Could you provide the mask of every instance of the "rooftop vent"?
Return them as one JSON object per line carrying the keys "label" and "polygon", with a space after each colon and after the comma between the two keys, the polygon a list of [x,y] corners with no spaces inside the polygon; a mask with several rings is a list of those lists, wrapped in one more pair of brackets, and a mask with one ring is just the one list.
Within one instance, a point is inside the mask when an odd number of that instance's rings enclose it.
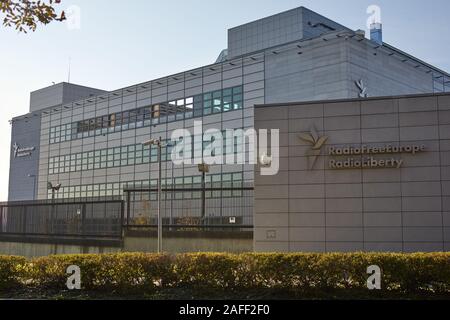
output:
{"label": "rooftop vent", "polygon": [[355,34],[362,37],[365,37],[365,31],[360,29],[359,29],[355,31]]}
{"label": "rooftop vent", "polygon": [[370,39],[380,45],[384,44],[383,43],[382,34],[382,24],[380,23],[374,23],[370,25]]}

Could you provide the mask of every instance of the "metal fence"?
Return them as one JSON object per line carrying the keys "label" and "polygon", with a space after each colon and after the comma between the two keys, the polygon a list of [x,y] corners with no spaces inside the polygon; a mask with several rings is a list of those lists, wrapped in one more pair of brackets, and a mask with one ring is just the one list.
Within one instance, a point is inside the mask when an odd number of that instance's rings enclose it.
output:
{"label": "metal fence", "polygon": [[58,237],[76,237],[121,238],[124,215],[124,204],[122,200],[109,198],[95,200],[87,199],[82,201],[66,200],[42,201],[16,202],[0,203],[0,235],[18,235],[35,236]]}
{"label": "metal fence", "polygon": [[[249,229],[253,228],[253,197],[254,187],[222,187],[218,188],[210,187],[202,188],[162,188],[161,207],[162,225],[166,228],[188,230],[205,230],[234,229],[238,230]],[[126,207],[125,222],[127,227],[156,227],[158,209],[157,188],[124,189]]]}
{"label": "metal fence", "polygon": [[[59,238],[121,239],[123,234],[123,228],[156,228],[158,209],[157,188],[124,189],[123,196],[95,198],[44,200],[0,203],[0,234],[5,236]],[[173,231],[206,231],[210,230],[219,231],[224,230],[237,232],[252,229],[253,225],[253,187],[202,187],[186,188],[162,188],[161,213],[163,227],[168,228]]]}

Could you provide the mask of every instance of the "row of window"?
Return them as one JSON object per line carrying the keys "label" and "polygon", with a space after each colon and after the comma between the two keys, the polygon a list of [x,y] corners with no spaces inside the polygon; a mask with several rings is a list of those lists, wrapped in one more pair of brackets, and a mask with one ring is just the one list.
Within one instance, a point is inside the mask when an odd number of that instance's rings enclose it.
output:
{"label": "row of window", "polygon": [[[132,145],[124,146],[79,153],[52,157],[49,160],[49,174],[54,174],[74,172],[134,165],[153,163],[158,163],[158,150],[156,146],[145,146],[141,144],[134,144]],[[192,160],[195,154],[203,154],[203,150],[209,146],[213,141],[213,137],[205,134],[203,137],[203,144],[201,138],[191,137],[192,145],[186,147],[184,152],[189,153]],[[233,139],[233,151],[235,155],[243,152],[243,137],[236,135]],[[161,161],[170,161],[172,152],[174,145],[172,141],[171,144],[161,149]],[[222,153],[225,154],[227,147],[227,139],[225,133],[223,138]],[[210,156],[214,156],[217,151],[213,149]],[[162,141],[165,146],[169,141]]]}
{"label": "row of window", "polygon": [[[109,196],[122,196],[124,188],[137,188],[135,189],[149,187],[157,189],[157,178],[150,180],[146,180],[129,182],[94,184],[90,185],[68,186],[62,186],[60,190],[55,193],[55,198],[60,199],[100,197]],[[228,173],[205,175],[206,186],[216,188],[234,188],[237,190],[206,191],[206,198],[238,197],[242,197],[243,176],[243,172],[237,173]],[[163,188],[178,188],[182,189],[193,188],[201,188],[201,176],[186,176],[184,177],[165,178],[161,180]],[[201,199],[201,191],[181,191],[179,192],[168,192],[164,193],[165,199]],[[158,195],[154,191],[150,196],[150,200],[156,200]],[[48,190],[48,199],[52,199],[52,191]]]}
{"label": "row of window", "polygon": [[139,128],[164,123],[176,121],[218,113],[241,109],[243,105],[243,89],[241,85],[236,87],[229,88],[168,102],[107,115],[80,121],[50,128],[49,142],[52,144],[88,137],[101,135],[126,130]]}

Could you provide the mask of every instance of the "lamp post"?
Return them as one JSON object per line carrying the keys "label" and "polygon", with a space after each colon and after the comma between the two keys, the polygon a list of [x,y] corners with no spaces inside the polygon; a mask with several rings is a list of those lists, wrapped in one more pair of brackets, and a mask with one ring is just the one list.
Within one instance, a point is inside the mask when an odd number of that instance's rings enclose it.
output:
{"label": "lamp post", "polygon": [[[172,192],[172,194],[170,198],[170,225],[173,225],[173,200],[174,192]],[[171,160],[172,164],[171,165],[171,188],[173,189],[175,188],[174,177],[174,163],[172,158]],[[172,230],[171,228],[170,230]],[[166,168],[167,170],[167,167]],[[166,175],[167,177],[167,174]]]}
{"label": "lamp post", "polygon": [[210,172],[209,171],[209,165],[203,163],[198,165],[198,169],[202,174],[202,182],[201,180],[202,188],[202,212],[201,210],[202,223],[204,223],[206,214],[205,215],[206,207],[206,181],[205,183],[206,173]]}
{"label": "lamp post", "polygon": [[158,169],[159,173],[158,178],[158,183],[157,187],[158,191],[157,190],[158,195],[157,218],[157,252],[160,253],[162,252],[162,230],[161,207],[161,187],[162,167],[161,154],[162,144],[161,137],[158,139],[152,139],[141,144],[144,146],[150,146],[154,145],[157,146],[158,150]]}
{"label": "lamp post", "polygon": [[51,220],[52,230],[50,231],[53,231],[54,209],[54,206],[55,192],[59,191],[61,187],[61,185],[60,183],[54,186],[53,185],[51,182],[48,182],[47,185],[47,189],[52,191],[52,199],[51,216]]}

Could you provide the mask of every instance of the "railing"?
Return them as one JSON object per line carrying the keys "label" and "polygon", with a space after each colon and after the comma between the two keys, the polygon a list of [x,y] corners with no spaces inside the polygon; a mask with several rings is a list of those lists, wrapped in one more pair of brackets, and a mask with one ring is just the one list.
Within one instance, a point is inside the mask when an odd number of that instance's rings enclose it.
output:
{"label": "railing", "polygon": [[[0,203],[0,237],[23,239],[38,238],[57,242],[69,239],[94,241],[99,240],[121,240],[123,236],[123,229],[152,230],[156,229],[157,225],[158,203],[156,188],[141,188],[139,189],[124,189],[123,197],[115,197],[29,201]],[[204,231],[221,231],[240,234],[244,231],[252,231],[253,225],[253,187],[202,187],[186,188],[162,188],[161,213],[163,229],[167,231],[185,231],[189,232]]]}
{"label": "railing", "polygon": [[[214,187],[200,188],[162,188],[161,210],[162,224],[164,229],[187,231],[206,231],[210,230],[237,231],[247,231],[253,229],[253,187]],[[126,205],[124,222],[127,228],[157,228],[157,188],[144,188],[136,189],[124,189],[124,194]]]}
{"label": "railing", "polygon": [[70,237],[81,238],[122,238],[122,228],[124,221],[124,201],[116,199],[101,199],[91,200],[87,199],[82,201],[66,200],[55,200],[16,202],[0,203],[0,235],[19,236],[39,236],[55,238],[62,237],[66,238]]}

